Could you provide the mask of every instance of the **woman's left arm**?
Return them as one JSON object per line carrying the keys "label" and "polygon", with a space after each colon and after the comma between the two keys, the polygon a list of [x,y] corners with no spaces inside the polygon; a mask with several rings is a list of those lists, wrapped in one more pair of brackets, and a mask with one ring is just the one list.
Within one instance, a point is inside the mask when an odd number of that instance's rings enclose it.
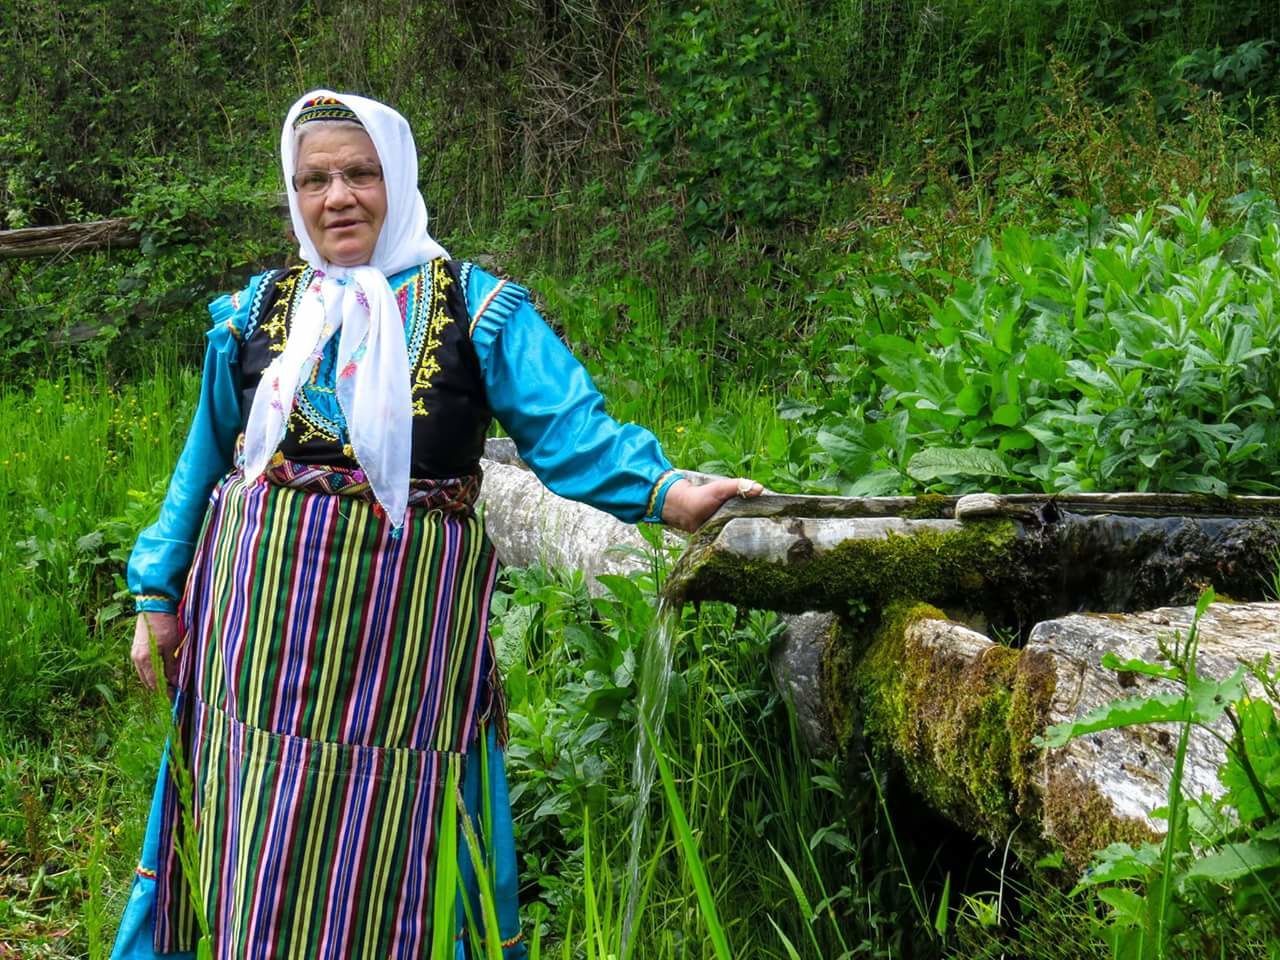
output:
{"label": "woman's left arm", "polygon": [[[472,315],[472,337],[483,372],[491,410],[515,442],[521,457],[553,492],[608,512],[625,522],[662,521],[685,530],[695,529],[725,501],[739,492],[737,480],[726,480],[695,487],[673,468],[653,433],[635,424],[620,424],[605,412],[603,399],[587,372],[536,311],[522,287],[495,278],[476,267],[471,267],[466,288]],[[760,492],[756,484],[747,495]]]}

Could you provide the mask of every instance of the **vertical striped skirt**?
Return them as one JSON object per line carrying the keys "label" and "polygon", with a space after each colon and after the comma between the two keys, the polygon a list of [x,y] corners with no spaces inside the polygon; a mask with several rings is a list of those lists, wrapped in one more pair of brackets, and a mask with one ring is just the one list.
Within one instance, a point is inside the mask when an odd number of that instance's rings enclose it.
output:
{"label": "vertical striped skirt", "polygon": [[[494,552],[470,506],[476,483],[453,480],[415,491],[406,525],[395,534],[369,498],[337,494],[326,472],[299,470],[253,484],[234,472],[215,489],[183,601],[175,747],[191,781],[186,810],[173,776],[158,785],[151,941],[157,954],[191,951],[207,927],[215,958],[427,958],[440,938],[432,919],[440,914],[439,877],[474,879],[469,862],[443,865],[437,850],[452,850],[456,823],[442,822],[448,809],[470,817],[487,835],[508,958],[522,955],[515,913],[515,865],[505,781],[493,728],[501,723],[500,687],[487,632],[488,607],[496,573]],[[450,956],[466,956],[461,896],[446,892],[443,903],[453,903]],[[480,809],[498,811],[482,825]]]}

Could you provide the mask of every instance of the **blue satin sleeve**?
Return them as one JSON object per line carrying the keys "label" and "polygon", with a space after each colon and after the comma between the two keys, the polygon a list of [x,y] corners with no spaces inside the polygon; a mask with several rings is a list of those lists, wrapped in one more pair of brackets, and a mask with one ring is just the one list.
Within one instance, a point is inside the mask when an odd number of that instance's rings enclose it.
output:
{"label": "blue satin sleeve", "polygon": [[463,277],[472,323],[472,338],[481,366],[491,411],[515,442],[521,457],[549,489],[561,496],[589,504],[626,522],[659,521],[669,487],[682,476],[674,470],[653,433],[635,424],[620,424],[605,412],[604,401],[588,373],[537,312],[524,289],[468,263]]}
{"label": "blue satin sleeve", "polygon": [[237,294],[220,297],[208,306],[214,324],[208,332],[199,400],[184,447],[169,484],[157,521],[140,533],[127,565],[127,583],[138,611],[175,613],[192,559],[210,494],[218,481],[230,471],[240,426],[239,343],[258,286],[268,274],[253,277],[248,288]]}

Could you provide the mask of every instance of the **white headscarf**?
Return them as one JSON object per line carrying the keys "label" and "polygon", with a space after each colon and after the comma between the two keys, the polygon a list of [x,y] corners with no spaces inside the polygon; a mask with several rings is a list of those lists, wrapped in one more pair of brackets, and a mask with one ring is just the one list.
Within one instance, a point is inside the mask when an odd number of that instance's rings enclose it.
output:
{"label": "white headscarf", "polygon": [[[407,121],[395,110],[369,99],[315,89],[298,100],[289,111],[281,135],[281,157],[294,231],[300,242],[300,256],[317,271],[292,318],[285,350],[265,369],[250,412],[245,433],[244,472],[250,480],[261,475],[284,437],[297,390],[310,376],[328,341],[338,332],[338,374],[335,392],[346,423],[355,457],[368,478],[374,495],[395,528],[403,524],[408,502],[412,429],[412,398],[404,321],[386,276],[448,254],[429,234],[426,206],[417,186],[418,163],[414,141]],[[293,179],[296,166],[297,138],[293,124],[306,101],[325,96],[337,98],[355,113],[375,146],[382,169],[387,199],[387,212],[369,264],[350,268],[328,263],[317,251],[302,218]]]}

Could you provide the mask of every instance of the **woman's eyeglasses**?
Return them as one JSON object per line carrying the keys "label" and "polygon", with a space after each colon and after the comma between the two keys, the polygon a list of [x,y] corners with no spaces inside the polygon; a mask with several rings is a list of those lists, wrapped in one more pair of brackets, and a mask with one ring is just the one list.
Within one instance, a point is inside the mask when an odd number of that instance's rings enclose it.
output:
{"label": "woman's eyeglasses", "polygon": [[334,176],[339,176],[349,189],[362,190],[372,187],[382,180],[381,167],[361,164],[330,171],[315,169],[299,171],[293,176],[293,184],[298,194],[319,195],[326,193]]}

